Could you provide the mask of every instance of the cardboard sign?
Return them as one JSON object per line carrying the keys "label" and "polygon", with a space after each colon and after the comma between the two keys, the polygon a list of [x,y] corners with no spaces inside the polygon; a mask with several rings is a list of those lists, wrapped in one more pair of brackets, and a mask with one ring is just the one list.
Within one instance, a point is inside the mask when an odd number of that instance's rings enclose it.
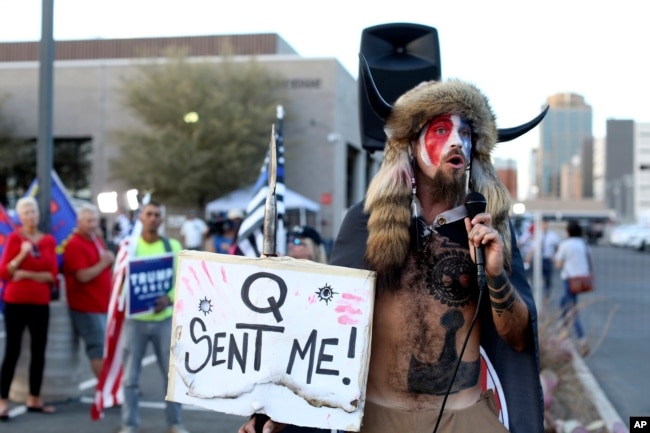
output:
{"label": "cardboard sign", "polygon": [[172,343],[167,399],[242,416],[263,412],[279,422],[301,426],[359,431],[362,416],[369,357],[374,296],[374,273],[289,258],[253,258],[183,250],[178,256]]}
{"label": "cardboard sign", "polygon": [[153,312],[155,301],[158,297],[164,295],[173,287],[174,281],[174,253],[167,253],[159,255],[148,257],[135,258],[129,261],[127,278],[129,290],[127,316],[130,317]]}

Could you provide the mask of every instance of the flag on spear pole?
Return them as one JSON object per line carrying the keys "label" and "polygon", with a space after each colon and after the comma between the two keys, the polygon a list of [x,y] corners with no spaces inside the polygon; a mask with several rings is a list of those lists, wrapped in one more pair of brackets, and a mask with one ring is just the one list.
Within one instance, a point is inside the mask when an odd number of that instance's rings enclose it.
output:
{"label": "flag on spear pole", "polygon": [[[271,154],[269,150],[262,166],[261,172],[254,187],[254,194],[246,209],[246,214],[240,225],[237,236],[237,246],[245,256],[260,257],[263,251],[264,237],[264,219],[266,200],[269,189],[269,170]],[[282,106],[277,106],[277,113],[278,126],[275,132],[277,177],[276,191],[277,201],[277,217],[276,242],[278,255],[284,255],[286,251],[286,231],[284,225],[285,206],[284,199],[286,188],[284,180],[284,151],[283,122],[284,112]]]}

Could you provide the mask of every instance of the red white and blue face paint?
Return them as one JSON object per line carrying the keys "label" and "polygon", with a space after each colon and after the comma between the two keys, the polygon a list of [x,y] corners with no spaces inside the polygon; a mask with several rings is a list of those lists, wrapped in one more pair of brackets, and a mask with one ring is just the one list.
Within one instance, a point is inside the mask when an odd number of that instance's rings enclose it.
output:
{"label": "red white and blue face paint", "polygon": [[443,115],[434,118],[423,128],[419,138],[419,144],[418,148],[420,159],[428,166],[438,167],[443,157],[447,155],[453,150],[460,151],[464,157],[464,162],[459,161],[460,158],[446,161],[458,166],[468,164],[471,152],[471,129],[468,122],[457,115]]}

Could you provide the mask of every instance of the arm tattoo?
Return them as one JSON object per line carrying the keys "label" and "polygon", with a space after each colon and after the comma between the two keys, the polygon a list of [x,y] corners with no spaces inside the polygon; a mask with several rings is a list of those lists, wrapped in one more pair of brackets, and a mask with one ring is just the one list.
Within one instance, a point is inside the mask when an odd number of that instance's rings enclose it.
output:
{"label": "arm tattoo", "polygon": [[503,287],[507,282],[508,284],[508,279],[505,273],[505,272],[500,273],[497,277],[493,278],[486,276],[486,281],[489,287],[495,288],[499,288]]}
{"label": "arm tattoo", "polygon": [[517,300],[516,293],[506,276],[504,272],[495,278],[486,278],[488,286],[490,299],[492,307],[499,317],[502,315],[504,311],[514,312],[514,305]]}

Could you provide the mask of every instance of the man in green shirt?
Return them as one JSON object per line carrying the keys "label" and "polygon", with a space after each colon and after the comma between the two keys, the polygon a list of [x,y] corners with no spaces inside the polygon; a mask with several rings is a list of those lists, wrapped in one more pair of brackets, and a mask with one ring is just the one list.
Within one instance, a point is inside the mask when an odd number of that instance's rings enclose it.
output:
{"label": "man in green shirt", "polygon": [[[138,407],[139,394],[138,393],[141,364],[149,342],[152,343],[157,362],[163,377],[163,397],[167,392],[172,320],[172,308],[174,296],[174,286],[170,291],[156,299],[155,303],[154,312],[125,319],[123,333],[123,345],[124,351],[123,360],[124,370],[122,382],[124,391],[124,402],[122,406],[122,427],[119,433],[136,433],[140,422]],[[162,222],[161,209],[159,203],[151,202],[144,206],[140,215],[140,221],[142,225],[142,233],[136,244],[135,257],[157,256],[169,252],[177,252],[182,249],[181,244],[175,239],[168,239],[160,236],[158,230]],[[189,433],[182,425],[181,405],[174,402],[166,401],[165,415],[169,433]]]}

